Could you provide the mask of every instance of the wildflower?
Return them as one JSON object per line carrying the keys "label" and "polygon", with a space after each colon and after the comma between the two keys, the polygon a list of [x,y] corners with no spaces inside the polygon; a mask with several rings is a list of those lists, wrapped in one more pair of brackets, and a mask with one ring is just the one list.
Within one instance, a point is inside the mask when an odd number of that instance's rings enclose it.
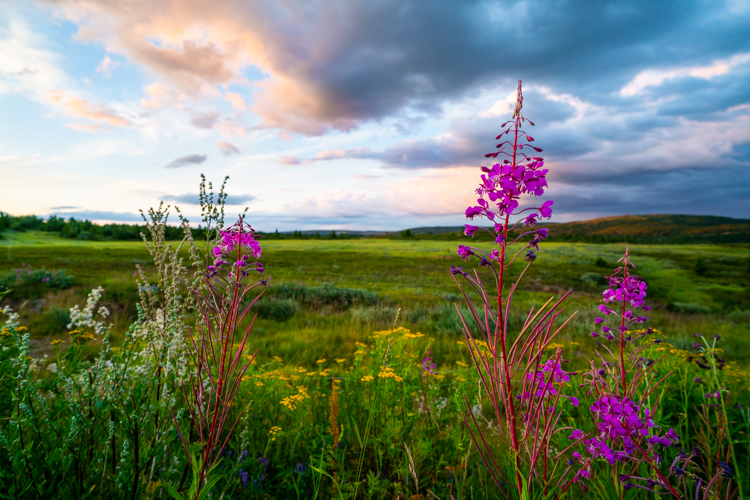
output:
{"label": "wildflower", "polygon": [[702,348],[701,344],[696,342],[697,343],[693,343],[691,347],[695,350],[698,350]]}
{"label": "wildflower", "polygon": [[459,245],[458,248],[457,254],[464,260],[468,260],[470,256],[475,255],[471,249],[470,247],[463,245]]}
{"label": "wildflower", "polygon": [[[273,426],[269,431],[268,435],[274,436],[279,433],[282,429],[281,428],[277,426]],[[268,461],[269,460],[265,459],[265,463],[267,467]],[[263,461],[263,456],[259,459],[262,463]]]}
{"label": "wildflower", "polygon": [[718,463],[718,471],[721,476],[725,478],[732,478],[733,476],[733,472],[730,466],[725,463],[726,462],[720,461]]}
{"label": "wildflower", "polygon": [[568,398],[570,402],[574,407],[578,407],[580,403],[577,397],[568,396]]}
{"label": "wildflower", "polygon": [[465,224],[465,228],[464,233],[467,236],[473,237],[474,233],[480,229],[478,228],[480,227],[467,224]]}
{"label": "wildflower", "polygon": [[583,432],[579,429],[577,429],[573,431],[573,432],[569,437],[569,439],[575,441],[579,440],[583,438]]}
{"label": "wildflower", "polygon": [[533,262],[537,257],[533,251],[531,250],[529,250],[524,257],[524,260],[528,262]]}
{"label": "wildflower", "polygon": [[239,470],[239,475],[244,487],[246,488],[247,486],[248,476],[248,472],[243,470],[241,467]]}

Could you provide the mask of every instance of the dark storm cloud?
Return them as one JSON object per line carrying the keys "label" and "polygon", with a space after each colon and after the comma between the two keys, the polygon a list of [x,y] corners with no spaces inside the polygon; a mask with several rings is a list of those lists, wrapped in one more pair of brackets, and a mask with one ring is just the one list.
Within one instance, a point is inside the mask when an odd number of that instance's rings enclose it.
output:
{"label": "dark storm cloud", "polygon": [[[675,3],[646,0],[637,3],[576,1],[561,3],[542,1],[474,2],[379,2],[342,4],[333,29],[325,24],[326,32],[315,32],[310,37],[319,43],[309,46],[323,52],[310,60],[297,76],[313,83],[321,101],[335,100],[335,105],[321,107],[317,119],[355,121],[387,117],[409,108],[429,114],[439,113],[445,101],[458,98],[479,88],[510,82],[519,77],[531,82],[542,82],[560,92],[568,92],[593,102],[606,101],[640,72],[652,67],[710,64],[714,60],[750,50],[750,39],[747,35],[748,13],[732,13],[714,3]],[[292,55],[301,58],[306,49],[298,47],[300,53]]]}
{"label": "dark storm cloud", "polygon": [[606,181],[579,190],[580,184],[553,186],[549,191],[549,197],[554,199],[556,208],[562,213],[593,213],[605,215],[671,213],[698,215],[713,214],[739,218],[748,218],[750,214],[750,169],[721,168],[709,171],[703,168],[683,168],[664,172],[640,172],[634,176],[614,176]]}
{"label": "dark storm cloud", "polygon": [[167,168],[177,168],[201,164],[205,162],[207,158],[207,155],[191,154],[176,159],[171,162],[164,167]]}

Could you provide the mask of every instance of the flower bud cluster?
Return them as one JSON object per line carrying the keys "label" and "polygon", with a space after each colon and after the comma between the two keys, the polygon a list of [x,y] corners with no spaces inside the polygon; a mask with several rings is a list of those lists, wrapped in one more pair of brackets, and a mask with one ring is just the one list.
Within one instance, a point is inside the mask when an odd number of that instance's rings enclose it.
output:
{"label": "flower bud cluster", "polygon": [[[253,270],[262,274],[265,270],[260,262],[248,262],[251,256],[257,259],[261,257],[261,247],[255,237],[254,231],[248,224],[244,223],[241,216],[237,223],[226,230],[222,230],[218,245],[213,248],[214,263],[208,267],[207,278],[215,277],[224,266],[231,264],[230,276],[237,272],[240,278],[246,276]],[[236,261],[233,257],[236,249],[237,251]]]}

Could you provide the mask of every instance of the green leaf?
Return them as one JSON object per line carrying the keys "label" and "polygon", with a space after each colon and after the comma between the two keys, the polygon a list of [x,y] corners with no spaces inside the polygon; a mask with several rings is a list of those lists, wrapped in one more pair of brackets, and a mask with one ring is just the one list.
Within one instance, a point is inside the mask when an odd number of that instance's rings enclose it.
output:
{"label": "green leaf", "polygon": [[176,500],[184,500],[183,496],[182,496],[174,486],[168,483],[163,483],[163,487],[172,498]]}

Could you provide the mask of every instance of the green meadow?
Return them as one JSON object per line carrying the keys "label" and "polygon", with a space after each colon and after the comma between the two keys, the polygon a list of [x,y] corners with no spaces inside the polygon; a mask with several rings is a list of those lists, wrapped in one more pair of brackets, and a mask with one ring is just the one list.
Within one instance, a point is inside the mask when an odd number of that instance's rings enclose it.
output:
{"label": "green meadow", "polygon": [[[449,267],[466,265],[455,253],[459,242],[422,240],[361,238],[357,239],[263,240],[263,261],[269,283],[252,339],[263,357],[279,356],[298,363],[312,364],[323,357],[352,355],[356,342],[391,324],[400,308],[399,324],[434,338],[437,363],[452,362],[458,355],[461,326],[453,304],[463,307],[459,288],[448,273]],[[750,358],[750,246],[746,244],[725,245],[629,245],[638,272],[649,284],[649,298],[653,304],[651,325],[662,330],[673,345],[684,349],[693,342],[692,333],[721,334],[727,354],[733,361],[744,365]],[[153,275],[153,265],[143,243],[126,241],[100,242],[65,239],[50,233],[32,231],[7,235],[0,243],[0,275],[10,279],[12,272],[24,264],[34,269],[63,270],[73,279],[71,287],[60,290],[17,290],[5,300],[17,309],[30,329],[35,348],[44,351],[49,342],[66,334],[66,310],[76,304],[83,304],[90,288],[101,286],[105,289],[104,303],[110,310],[115,334],[122,333],[136,317],[137,291],[135,281],[136,264]],[[526,275],[515,298],[517,314],[572,290],[567,302],[568,311],[580,311],[564,334],[563,340],[587,343],[604,281],[624,252],[625,244],[556,243],[553,238],[540,246],[539,257]],[[314,295],[321,285],[366,292],[365,299],[331,303],[289,298],[289,286],[300,286]],[[488,243],[477,243],[478,248],[490,248]],[[482,279],[489,280],[490,276],[480,271]],[[522,262],[513,265],[517,274]]]}

